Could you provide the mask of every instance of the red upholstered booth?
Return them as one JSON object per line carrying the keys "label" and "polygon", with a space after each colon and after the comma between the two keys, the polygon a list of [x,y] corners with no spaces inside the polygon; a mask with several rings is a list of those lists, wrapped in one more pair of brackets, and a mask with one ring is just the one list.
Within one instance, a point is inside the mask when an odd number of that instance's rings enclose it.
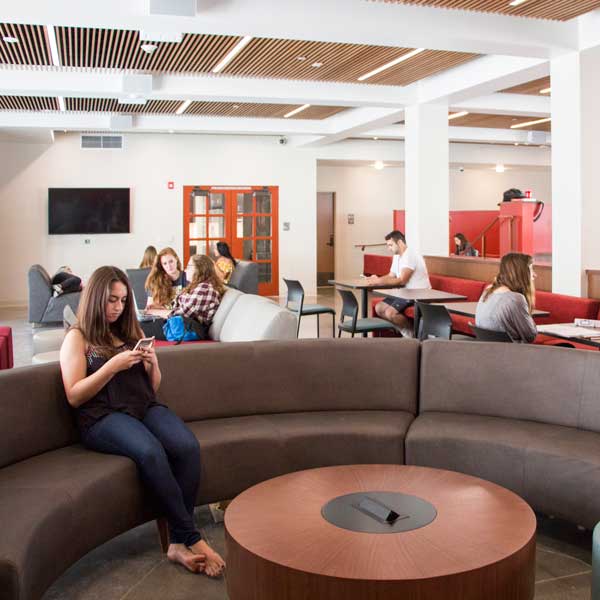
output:
{"label": "red upholstered booth", "polygon": [[13,356],[12,331],[10,327],[0,327],[0,370],[5,369],[12,368],[14,363]]}

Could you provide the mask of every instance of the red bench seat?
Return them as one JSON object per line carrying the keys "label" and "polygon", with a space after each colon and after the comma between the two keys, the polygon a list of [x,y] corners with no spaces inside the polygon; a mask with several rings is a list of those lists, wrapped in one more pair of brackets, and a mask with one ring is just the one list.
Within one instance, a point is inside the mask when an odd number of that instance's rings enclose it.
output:
{"label": "red bench seat", "polygon": [[12,329],[9,327],[0,327],[0,370],[12,368],[14,363],[12,336]]}

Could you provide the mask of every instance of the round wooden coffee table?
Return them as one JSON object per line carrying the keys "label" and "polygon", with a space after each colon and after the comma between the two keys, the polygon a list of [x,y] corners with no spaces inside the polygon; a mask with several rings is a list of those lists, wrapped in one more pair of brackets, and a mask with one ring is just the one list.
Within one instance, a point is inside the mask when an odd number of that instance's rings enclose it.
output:
{"label": "round wooden coffee table", "polygon": [[[412,466],[380,465],[358,465],[321,468],[292,473],[259,484],[245,491],[230,504],[225,515],[227,550],[227,586],[230,600],[336,600],[400,598],[407,600],[451,599],[456,600],[531,600],[534,595],[534,576],[536,519],[530,507],[514,493],[490,482],[455,472]],[[407,531],[380,533],[357,532],[331,524],[322,515],[323,507],[335,498],[358,492],[397,492],[429,502],[438,512],[427,525]]]}

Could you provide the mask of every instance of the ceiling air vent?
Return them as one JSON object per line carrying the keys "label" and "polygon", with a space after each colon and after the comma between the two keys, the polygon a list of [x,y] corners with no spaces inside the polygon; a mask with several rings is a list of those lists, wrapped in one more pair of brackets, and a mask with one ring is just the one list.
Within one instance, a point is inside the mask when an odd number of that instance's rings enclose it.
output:
{"label": "ceiling air vent", "polygon": [[97,135],[83,134],[81,137],[81,148],[84,149],[92,148],[99,149],[123,149],[123,135]]}

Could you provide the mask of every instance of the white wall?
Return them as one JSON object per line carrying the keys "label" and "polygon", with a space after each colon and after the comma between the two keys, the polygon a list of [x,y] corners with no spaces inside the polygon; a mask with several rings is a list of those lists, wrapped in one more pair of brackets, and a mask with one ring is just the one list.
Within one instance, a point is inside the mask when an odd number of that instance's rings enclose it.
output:
{"label": "white wall", "polygon": [[[57,136],[55,143],[49,146],[30,144],[0,144],[0,254],[2,261],[0,272],[0,305],[27,303],[27,271],[30,265],[39,262],[51,273],[60,265],[67,264],[86,278],[100,264],[115,264],[124,268],[137,266],[144,249],[149,243],[159,247],[171,245],[180,253],[183,245],[182,185],[260,185],[279,186],[280,276],[300,278],[309,293],[314,293],[316,282],[316,164],[313,152],[280,146],[273,138],[262,137],[177,135],[161,134],[127,135],[125,150],[80,150],[78,134]],[[47,191],[49,187],[130,187],[132,195],[132,225],[130,234],[48,236],[47,231]],[[285,220],[291,224],[290,232],[280,231]],[[175,190],[166,189],[169,180],[175,181]]]}
{"label": "white wall", "polygon": [[[354,248],[354,244],[383,242],[383,236],[391,230],[393,225],[392,213],[393,209],[404,209],[404,168],[398,165],[379,171],[369,166],[325,166],[319,165],[317,169],[317,190],[321,192],[336,192],[336,226],[335,265],[337,277],[355,277],[362,271],[363,251]],[[551,175],[549,169],[539,169],[508,167],[504,173],[496,173],[493,168],[484,168],[465,165],[465,172],[459,172],[458,168],[452,167],[450,173],[450,210],[496,210],[505,190],[513,187],[532,190],[536,199],[551,203]],[[348,213],[355,215],[355,225],[348,225],[347,218]],[[382,247],[371,251],[383,253],[386,249]]]}

